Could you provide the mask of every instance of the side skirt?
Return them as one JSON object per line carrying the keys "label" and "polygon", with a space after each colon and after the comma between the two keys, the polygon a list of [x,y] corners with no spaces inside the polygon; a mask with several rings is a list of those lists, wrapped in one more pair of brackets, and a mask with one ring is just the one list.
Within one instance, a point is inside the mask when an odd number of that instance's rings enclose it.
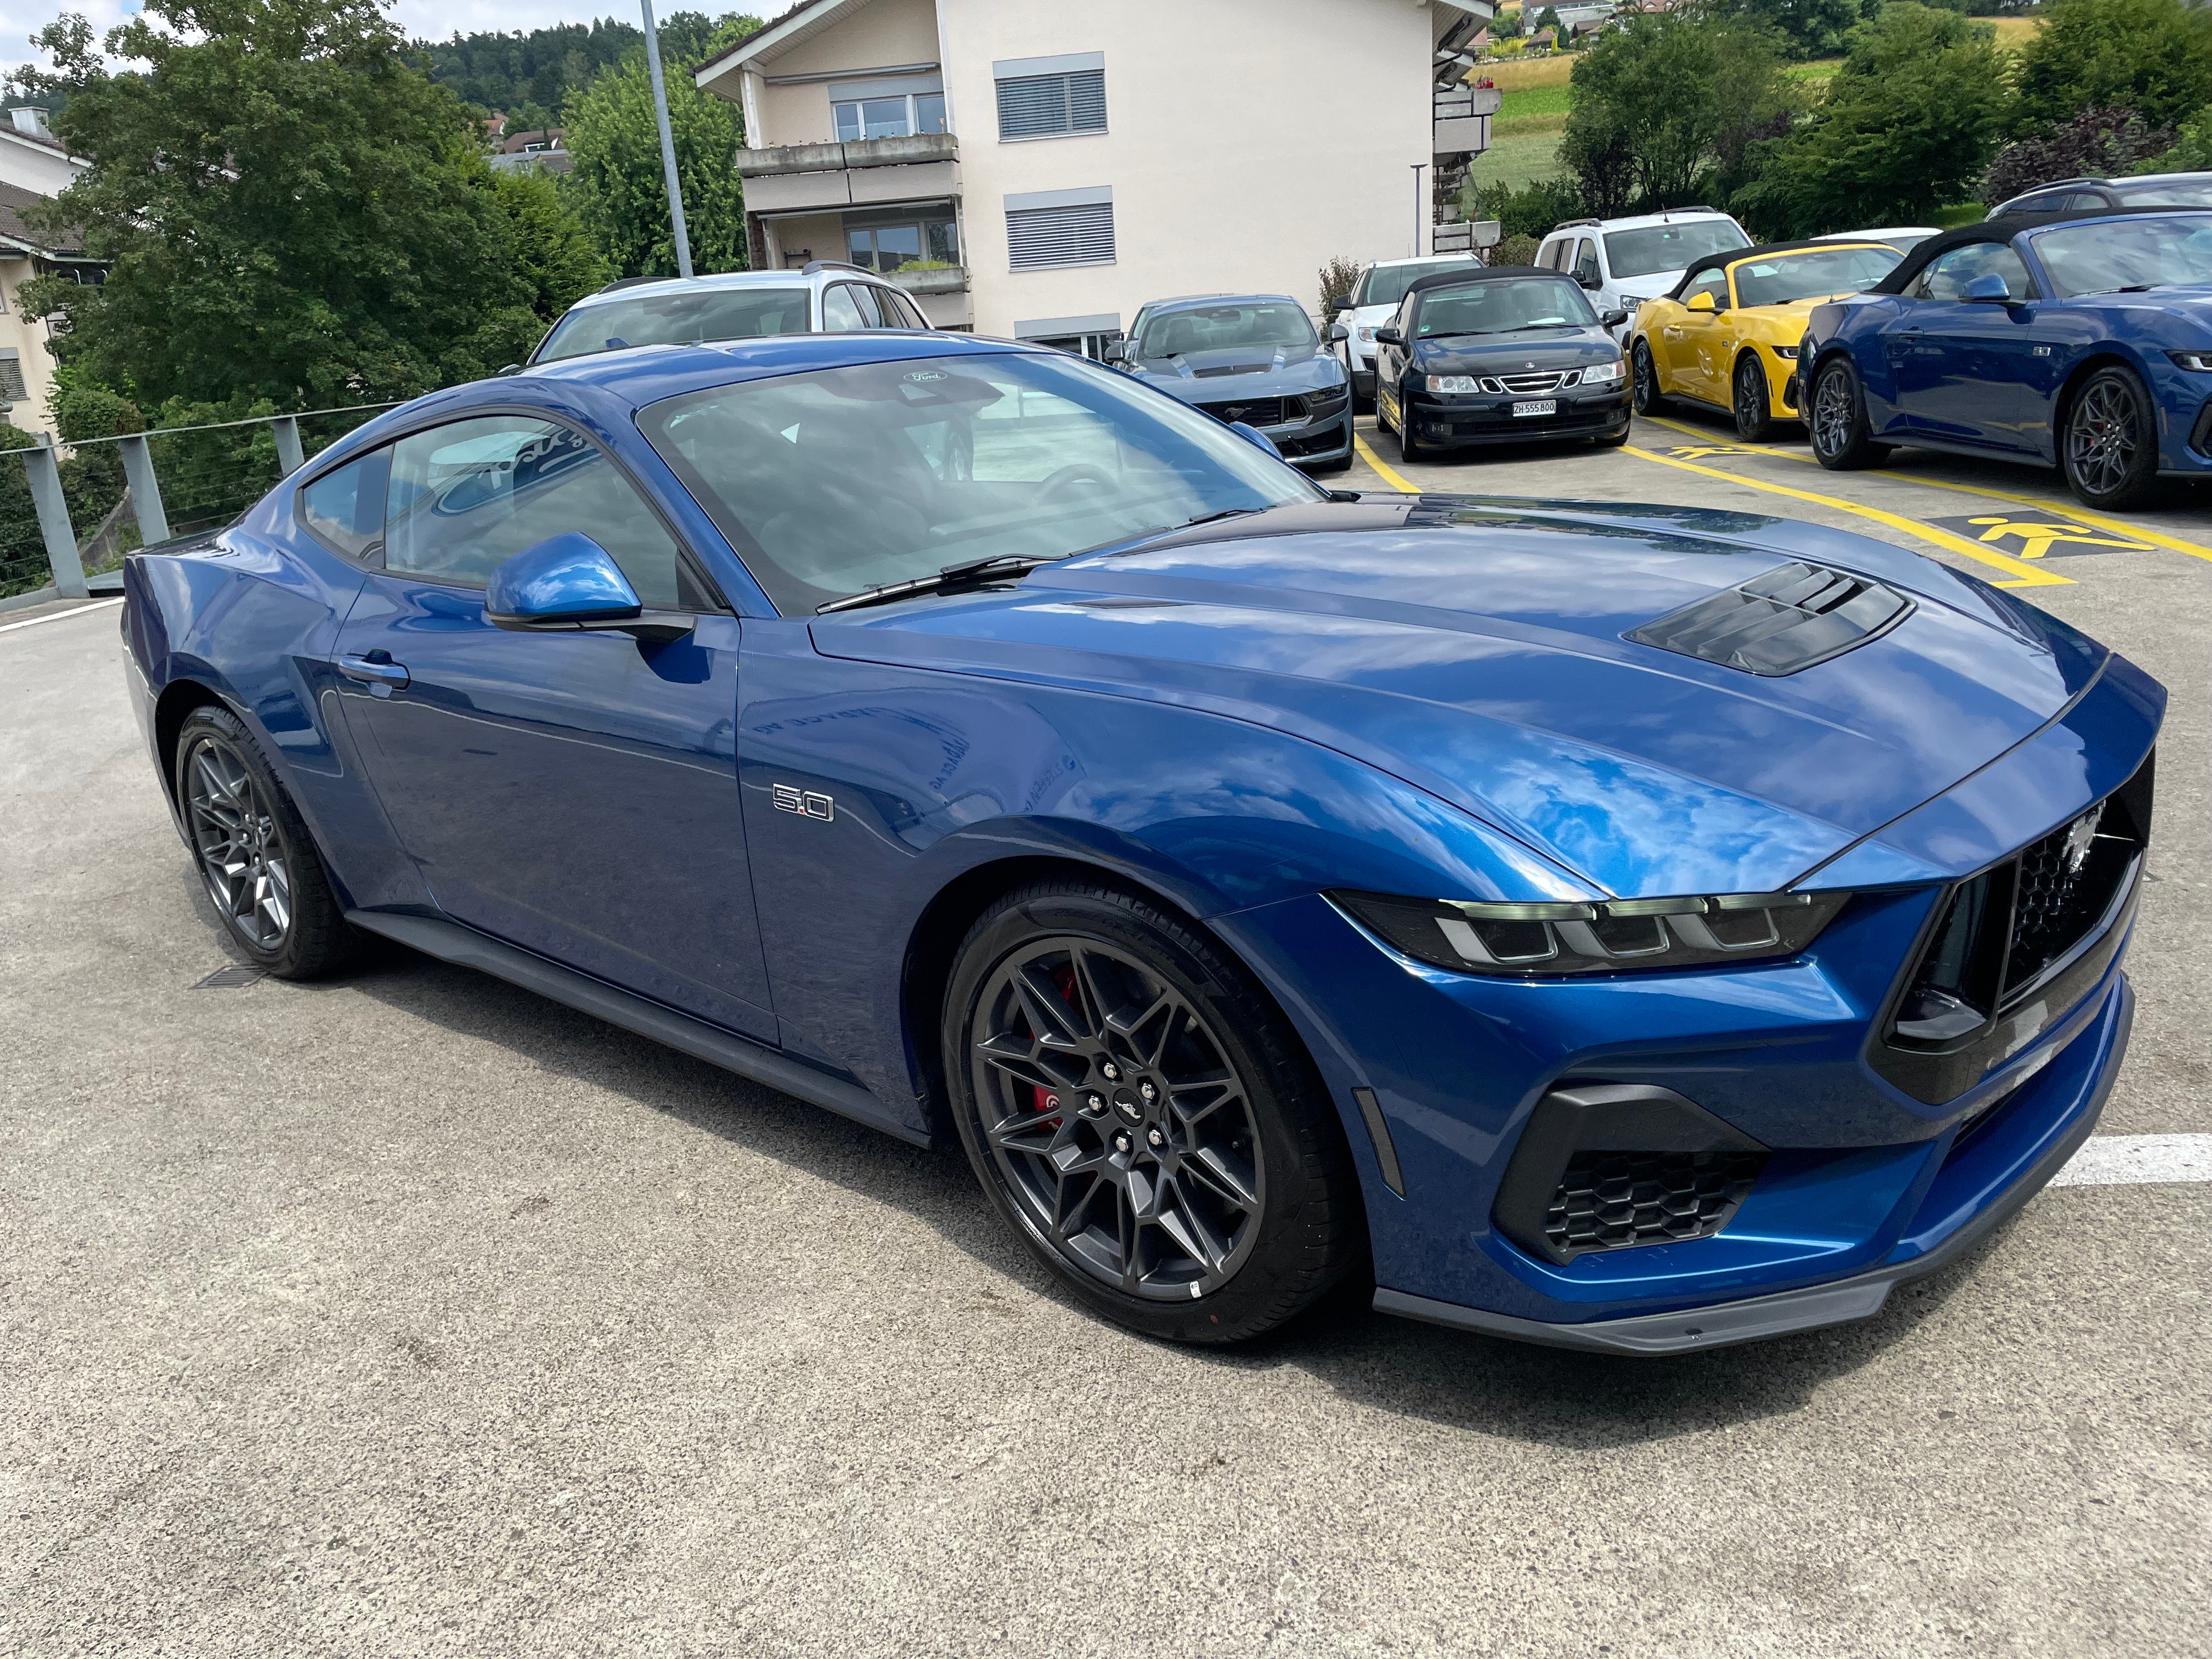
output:
{"label": "side skirt", "polygon": [[447,920],[399,913],[349,910],[349,923],[448,963],[477,969],[916,1146],[930,1147],[933,1137],[901,1120],[860,1085],[833,1078],[771,1048]]}

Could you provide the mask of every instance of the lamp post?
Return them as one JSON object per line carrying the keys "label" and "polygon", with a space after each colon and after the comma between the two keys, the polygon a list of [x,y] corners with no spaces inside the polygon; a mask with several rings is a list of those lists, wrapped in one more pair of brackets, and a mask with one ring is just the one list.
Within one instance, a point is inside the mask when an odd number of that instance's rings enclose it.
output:
{"label": "lamp post", "polygon": [[1413,253],[1415,258],[1420,257],[1422,251],[1422,229],[1424,219],[1424,205],[1421,194],[1421,174],[1428,163],[1411,164],[1414,177],[1414,202],[1415,210]]}
{"label": "lamp post", "polygon": [[641,0],[648,69],[672,219],[675,252],[680,276],[688,279],[694,276],[660,59],[657,42],[657,28],[650,0]]}

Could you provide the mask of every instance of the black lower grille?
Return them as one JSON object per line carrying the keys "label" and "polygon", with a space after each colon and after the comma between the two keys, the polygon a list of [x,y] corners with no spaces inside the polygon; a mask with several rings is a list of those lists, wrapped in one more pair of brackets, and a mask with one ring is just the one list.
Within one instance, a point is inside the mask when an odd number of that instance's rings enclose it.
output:
{"label": "black lower grille", "polygon": [[1561,1257],[1634,1246],[1698,1239],[1719,1232],[1749,1193],[1767,1158],[1763,1152],[1583,1152],[1571,1159],[1548,1206],[1545,1224],[1546,1238]]}
{"label": "black lower grille", "polygon": [[1279,397],[1204,403],[1196,406],[1225,422],[1243,422],[1257,427],[1277,425],[1300,417],[1303,412],[1303,399]]}

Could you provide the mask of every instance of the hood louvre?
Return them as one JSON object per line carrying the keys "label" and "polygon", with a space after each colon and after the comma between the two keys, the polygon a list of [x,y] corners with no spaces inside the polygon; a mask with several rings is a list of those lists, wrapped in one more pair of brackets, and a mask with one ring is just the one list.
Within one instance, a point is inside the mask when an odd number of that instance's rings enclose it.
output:
{"label": "hood louvre", "polygon": [[1875,581],[1822,566],[1793,562],[1675,611],[1623,635],[1630,641],[1769,678],[1790,675],[1840,655],[1896,625],[1914,610],[1914,601]]}

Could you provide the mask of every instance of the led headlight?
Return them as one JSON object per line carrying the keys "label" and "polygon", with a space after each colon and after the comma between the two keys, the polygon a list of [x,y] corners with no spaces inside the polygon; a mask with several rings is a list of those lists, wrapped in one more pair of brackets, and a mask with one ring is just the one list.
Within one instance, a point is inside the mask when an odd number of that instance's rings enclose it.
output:
{"label": "led headlight", "polygon": [[1620,384],[1626,377],[1626,364],[1621,359],[1617,358],[1609,362],[1587,367],[1583,370],[1580,384],[1585,387]]}
{"label": "led headlight", "polygon": [[1426,377],[1426,389],[1432,393],[1474,393],[1481,390],[1481,383],[1478,377],[1465,375],[1431,375]]}
{"label": "led headlight", "polygon": [[1786,360],[1796,360],[1799,355],[1799,347],[1796,345],[1776,345],[1770,348],[1777,357]]}
{"label": "led headlight", "polygon": [[2179,367],[2187,370],[2200,372],[2212,372],[2212,351],[2172,350],[2167,353],[2171,360]]}
{"label": "led headlight", "polygon": [[1334,890],[1328,896],[1349,915],[1406,955],[1452,971],[1494,975],[1541,977],[1711,965],[1786,957],[1805,949],[1844,906],[1848,893],[1768,893],[1574,902],[1490,902],[1426,899]]}

